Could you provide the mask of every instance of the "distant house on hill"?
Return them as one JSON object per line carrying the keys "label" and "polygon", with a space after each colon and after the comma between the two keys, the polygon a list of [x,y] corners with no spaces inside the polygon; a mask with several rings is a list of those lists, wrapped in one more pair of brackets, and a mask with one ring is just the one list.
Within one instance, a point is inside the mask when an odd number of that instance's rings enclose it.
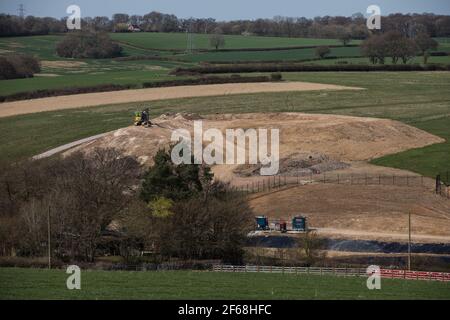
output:
{"label": "distant house on hill", "polygon": [[128,25],[128,31],[133,32],[141,32],[141,29],[136,25],[134,25],[130,23]]}

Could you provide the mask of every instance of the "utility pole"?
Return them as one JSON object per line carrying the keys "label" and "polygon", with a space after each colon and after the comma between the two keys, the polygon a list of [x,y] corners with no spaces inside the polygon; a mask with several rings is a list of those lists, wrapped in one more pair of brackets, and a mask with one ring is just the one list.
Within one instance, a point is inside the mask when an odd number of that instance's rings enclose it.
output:
{"label": "utility pole", "polygon": [[23,4],[19,4],[18,13],[19,13],[19,17],[23,19],[25,16],[25,8]]}
{"label": "utility pole", "polygon": [[186,50],[188,54],[191,54],[193,52],[194,46],[193,42],[192,25],[192,21],[191,19],[188,23],[187,30],[186,28],[187,38],[187,50]]}
{"label": "utility pole", "polygon": [[50,212],[51,208],[49,204],[48,211],[47,220],[48,234],[48,268],[51,269],[51,237],[50,216]]}
{"label": "utility pole", "polygon": [[408,217],[408,270],[411,271],[411,212],[409,212]]}

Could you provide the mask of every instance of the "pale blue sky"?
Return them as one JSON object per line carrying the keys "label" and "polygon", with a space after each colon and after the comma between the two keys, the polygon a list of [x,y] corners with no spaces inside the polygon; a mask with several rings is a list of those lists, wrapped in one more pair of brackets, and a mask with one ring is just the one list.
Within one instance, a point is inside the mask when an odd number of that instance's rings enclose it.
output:
{"label": "pale blue sky", "polygon": [[17,9],[20,3],[24,3],[27,14],[38,16],[64,17],[67,6],[73,4],[80,5],[82,12],[82,16],[92,16],[103,15],[110,16],[114,13],[143,14],[153,11],[159,11],[165,13],[172,13],[182,18],[193,17],[200,18],[211,17],[222,20],[269,18],[278,15],[294,17],[304,16],[310,18],[316,16],[333,15],[341,15],[348,16],[356,12],[365,13],[367,7],[372,4],[379,5],[382,11],[382,15],[393,13],[420,13],[427,12],[450,15],[450,0],[276,0],[189,0],[51,0],[0,0],[0,12],[4,13],[17,14]]}

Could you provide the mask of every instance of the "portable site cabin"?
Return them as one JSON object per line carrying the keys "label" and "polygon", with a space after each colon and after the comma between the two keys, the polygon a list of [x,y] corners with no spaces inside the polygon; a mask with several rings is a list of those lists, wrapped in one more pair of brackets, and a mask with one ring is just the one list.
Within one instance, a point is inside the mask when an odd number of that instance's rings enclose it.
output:
{"label": "portable site cabin", "polygon": [[292,219],[292,227],[293,231],[307,231],[307,222],[305,217],[301,216],[297,216]]}
{"label": "portable site cabin", "polygon": [[269,222],[267,217],[263,216],[257,216],[256,219],[256,226],[257,230],[269,230]]}

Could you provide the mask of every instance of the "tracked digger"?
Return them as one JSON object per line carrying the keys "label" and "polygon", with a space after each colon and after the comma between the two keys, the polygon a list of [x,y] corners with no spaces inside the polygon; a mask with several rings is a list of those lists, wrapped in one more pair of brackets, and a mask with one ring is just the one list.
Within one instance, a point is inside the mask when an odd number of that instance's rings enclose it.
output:
{"label": "tracked digger", "polygon": [[149,114],[149,109],[147,108],[142,111],[136,111],[134,117],[134,125],[137,126],[151,127],[152,126],[152,122],[150,121]]}

